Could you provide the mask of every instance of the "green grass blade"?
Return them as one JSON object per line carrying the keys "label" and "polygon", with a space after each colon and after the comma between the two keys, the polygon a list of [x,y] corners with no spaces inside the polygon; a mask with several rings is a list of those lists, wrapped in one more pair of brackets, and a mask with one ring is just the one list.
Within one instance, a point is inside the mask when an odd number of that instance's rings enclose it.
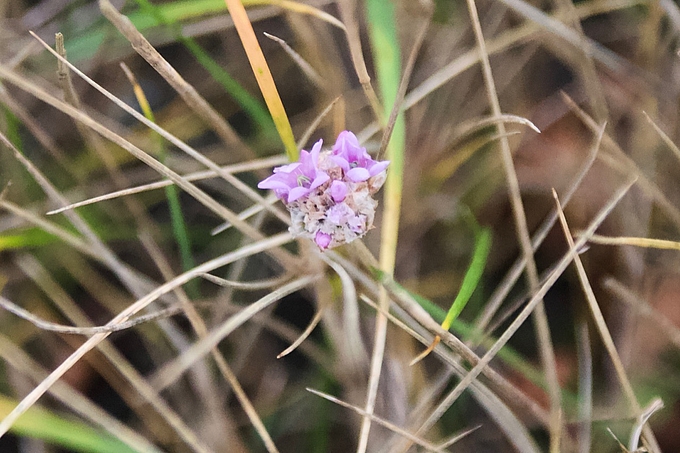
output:
{"label": "green grass blade", "polygon": [[[12,427],[11,432],[17,435],[40,439],[52,444],[57,445],[69,451],[87,453],[134,453],[135,451],[119,440],[106,433],[81,422],[66,419],[50,411],[36,407],[31,407]],[[17,402],[0,394],[0,418],[4,418],[17,404]]]}
{"label": "green grass blade", "polygon": [[[164,188],[168,202],[171,219],[172,230],[174,237],[179,249],[183,270],[186,271],[193,268],[196,264],[192,254],[192,248],[187,226],[183,215],[180,201],[178,188],[173,184]],[[132,85],[136,98],[145,117],[150,121],[155,122],[155,116],[141,87],[137,82],[133,74],[124,66],[124,69]],[[159,159],[161,163],[165,162],[167,155],[167,149],[161,136],[152,131],[159,151]],[[198,284],[195,280],[187,284],[187,289],[189,294],[194,297],[198,297]]]}
{"label": "green grass blade", "polygon": [[458,316],[467,304],[481,279],[486,263],[490,249],[491,243],[491,232],[489,228],[478,228],[475,232],[475,246],[472,259],[463,279],[460,289],[445,318],[442,323],[442,328],[448,330],[452,323]]}
{"label": "green grass blade", "polygon": [[[395,22],[395,14],[394,5],[391,1],[377,0],[368,0],[367,5],[367,11],[369,22],[369,34],[371,41],[376,70],[379,92],[382,98],[384,117],[389,117],[398,92],[401,76],[401,55]],[[399,114],[387,150],[387,159],[391,161],[384,190],[385,210],[381,233],[381,242],[380,265],[383,270],[390,273],[394,270],[402,194],[404,163],[405,133],[405,123],[403,114]]]}

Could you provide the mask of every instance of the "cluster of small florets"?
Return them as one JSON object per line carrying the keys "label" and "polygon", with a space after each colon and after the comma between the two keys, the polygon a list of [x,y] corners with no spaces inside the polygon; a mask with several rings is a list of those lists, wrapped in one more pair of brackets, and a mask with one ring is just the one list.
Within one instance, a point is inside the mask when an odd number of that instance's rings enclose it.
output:
{"label": "cluster of small florets", "polygon": [[271,189],[283,201],[290,212],[292,220],[290,230],[294,236],[310,237],[322,250],[347,243],[363,236],[373,225],[377,201],[372,197],[384,184],[389,161],[374,161],[352,132],[342,131],[331,150],[322,151],[322,139],[315,143],[310,152],[301,149],[299,161],[294,163],[275,168],[273,175],[258,183],[260,189]]}

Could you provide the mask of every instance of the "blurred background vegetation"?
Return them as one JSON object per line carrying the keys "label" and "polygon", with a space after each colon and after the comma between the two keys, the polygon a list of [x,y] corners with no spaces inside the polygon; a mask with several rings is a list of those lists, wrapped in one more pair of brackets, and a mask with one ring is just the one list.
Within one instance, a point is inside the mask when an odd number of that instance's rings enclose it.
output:
{"label": "blurred background vegetation", "polygon": [[[543,298],[551,345],[540,339],[540,321],[525,321],[490,365],[512,391],[504,393],[487,373],[420,436],[432,444],[409,449],[427,452],[454,435],[475,428],[446,451],[623,451],[612,433],[627,446],[641,407],[660,396],[666,407],[652,416],[645,446],[653,451],[680,452],[680,286],[677,242],[680,229],[680,152],[677,148],[680,106],[680,7],[672,0],[476,1],[477,22],[464,1],[243,0],[297,140],[305,150],[321,137],[329,146],[342,129],[353,130],[371,153],[377,152],[394,102],[402,109],[386,157],[404,160],[399,212],[392,208],[363,241],[376,256],[387,248],[395,255],[393,277],[435,315],[448,309],[460,290],[481,230],[491,231],[491,249],[471,298],[452,330],[481,358],[535,292],[522,276],[504,287],[505,276],[522,253],[502,156],[503,140],[511,150],[530,235],[555,211],[553,187],[562,199],[575,189],[564,211],[572,232],[583,231],[618,189],[634,176],[637,182],[597,230],[603,236],[664,239],[663,247],[633,239],[624,245],[588,244],[580,256],[637,401],[631,404],[593,319],[576,267],[569,266]],[[262,211],[248,192],[276,166],[286,162],[284,149],[223,0],[3,0],[0,4],[0,191],[0,281],[2,297],[44,320],[67,326],[100,326],[163,283],[210,260],[245,249],[258,238],[237,227],[213,234],[225,219],[184,190],[172,186],[121,196],[50,216],[47,212],[67,204],[162,180],[164,176],[116,144],[73,119],[64,105],[48,105],[45,96],[57,97],[182,176],[210,168],[135,119],[57,61],[28,31],[54,46],[56,32],[63,35],[66,58],[100,86],[145,115],[215,165],[234,171],[238,181],[212,176],[194,184],[223,207],[242,216],[262,238],[287,231],[280,217]],[[169,307],[172,312],[114,333],[81,360],[0,439],[1,452],[256,451],[309,452],[356,451],[362,415],[306,391],[310,387],[365,408],[377,311],[356,298],[362,294],[377,302],[379,276],[362,266],[359,249],[343,247],[325,260],[302,241],[288,244],[275,253],[251,255],[211,272],[228,282],[195,278],[148,307],[149,314]],[[390,321],[374,413],[413,434],[474,364],[450,352],[433,354],[412,367],[408,364],[423,348]],[[3,417],[90,336],[51,331],[3,310],[0,316],[0,413]],[[316,277],[230,332],[209,355],[208,348],[180,375],[167,372],[206,332],[214,332],[288,280],[308,275]],[[558,220],[534,254],[541,284],[569,249]],[[366,451],[407,451],[403,434],[374,423]],[[320,323],[293,353],[277,360],[277,355],[299,337],[318,312]],[[127,23],[118,9],[158,52],[157,56],[119,29]],[[358,56],[362,55],[379,105],[372,104]],[[146,112],[121,64],[125,64],[149,103]],[[496,91],[483,76],[480,55],[487,55]],[[395,316],[418,330],[410,315],[392,303]],[[552,350],[553,368],[541,361],[541,345]],[[480,24],[487,50],[480,52],[474,26]],[[402,102],[397,91],[403,75],[411,70]],[[258,414],[266,434],[256,428],[246,406]],[[506,119],[493,121],[495,96]],[[398,243],[389,246],[388,228],[398,229]],[[486,343],[473,334],[474,325],[486,334]]]}

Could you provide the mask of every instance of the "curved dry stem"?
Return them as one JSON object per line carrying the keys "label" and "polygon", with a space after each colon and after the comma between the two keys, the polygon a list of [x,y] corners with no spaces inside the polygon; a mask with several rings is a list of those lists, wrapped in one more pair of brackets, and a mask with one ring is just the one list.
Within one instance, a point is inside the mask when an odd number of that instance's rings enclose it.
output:
{"label": "curved dry stem", "polygon": [[177,380],[182,374],[187,369],[196,361],[200,359],[227,336],[257,313],[286,296],[305,287],[319,277],[313,276],[306,276],[292,281],[265,296],[254,303],[249,305],[195,343],[181,355],[158,370],[152,380],[156,389],[162,390]]}
{"label": "curved dry stem", "polygon": [[70,334],[90,336],[99,333],[121,331],[138,325],[144,323],[164,318],[170,317],[182,312],[183,308],[177,304],[173,306],[150,313],[145,315],[141,315],[128,321],[112,326],[78,327],[64,325],[48,321],[20,307],[8,299],[0,296],[0,307],[31,323],[40,329],[48,331]]}
{"label": "curved dry stem", "polygon": [[276,356],[277,359],[284,357],[297,349],[309,336],[316,327],[322,318],[323,313],[324,309],[320,308],[309,323],[307,327],[293,343],[283,351]]}

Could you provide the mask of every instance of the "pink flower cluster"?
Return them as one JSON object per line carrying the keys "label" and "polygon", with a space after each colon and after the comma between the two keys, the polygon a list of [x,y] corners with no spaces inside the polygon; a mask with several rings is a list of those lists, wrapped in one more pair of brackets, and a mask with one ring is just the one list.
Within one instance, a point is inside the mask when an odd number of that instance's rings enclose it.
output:
{"label": "pink flower cluster", "polygon": [[315,143],[310,152],[301,149],[299,161],[294,163],[275,168],[273,175],[258,183],[260,189],[271,189],[286,205],[291,214],[292,223],[290,229],[293,236],[303,236],[311,238],[322,250],[350,242],[364,235],[373,225],[377,201],[372,197],[384,183],[389,161],[375,161],[359,143],[355,135],[347,130],[339,134],[335,144],[330,151],[322,151],[322,139]]}

